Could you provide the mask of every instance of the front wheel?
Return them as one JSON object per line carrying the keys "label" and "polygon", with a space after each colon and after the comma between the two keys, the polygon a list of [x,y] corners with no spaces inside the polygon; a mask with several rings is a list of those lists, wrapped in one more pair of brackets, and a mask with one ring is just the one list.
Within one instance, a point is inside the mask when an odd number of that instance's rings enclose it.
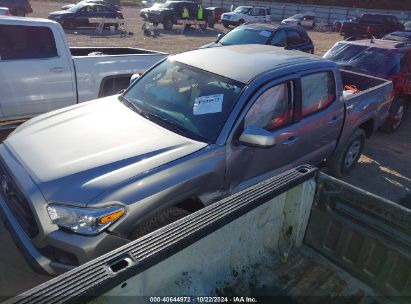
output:
{"label": "front wheel", "polygon": [[365,131],[361,129],[357,129],[351,136],[347,142],[344,147],[334,153],[327,161],[327,166],[330,170],[333,175],[339,177],[346,175],[354,168],[361,155],[363,150],[366,137]]}
{"label": "front wheel", "polygon": [[224,28],[228,29],[229,28],[229,24],[228,23],[223,21],[222,24],[224,27]]}
{"label": "front wheel", "polygon": [[22,8],[17,8],[15,11],[14,15],[16,16],[25,17],[26,13],[24,9]]}

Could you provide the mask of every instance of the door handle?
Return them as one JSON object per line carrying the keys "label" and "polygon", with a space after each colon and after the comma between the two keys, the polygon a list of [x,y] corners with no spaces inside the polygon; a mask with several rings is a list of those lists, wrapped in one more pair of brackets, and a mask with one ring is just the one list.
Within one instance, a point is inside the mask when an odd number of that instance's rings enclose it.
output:
{"label": "door handle", "polygon": [[66,71],[67,69],[63,67],[54,67],[50,69],[50,71],[56,73],[60,73]]}
{"label": "door handle", "polygon": [[337,123],[339,119],[339,117],[333,117],[332,120],[331,119],[328,123],[329,125],[333,125]]}
{"label": "door handle", "polygon": [[295,143],[295,142],[299,140],[299,137],[297,136],[292,136],[290,137],[281,144],[286,145],[291,145]]}

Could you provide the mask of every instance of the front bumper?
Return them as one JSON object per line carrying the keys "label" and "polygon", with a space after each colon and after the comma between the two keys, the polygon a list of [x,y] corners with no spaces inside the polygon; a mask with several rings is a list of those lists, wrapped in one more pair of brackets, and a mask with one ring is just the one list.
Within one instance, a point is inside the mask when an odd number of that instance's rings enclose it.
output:
{"label": "front bumper", "polygon": [[[94,236],[85,236],[61,230],[51,222],[46,210],[47,202],[33,181],[24,169],[3,144],[0,147],[1,163],[10,176],[10,186],[14,189],[18,190],[20,195],[25,197],[26,201],[22,204],[18,201],[13,200],[11,195],[0,189],[0,216],[5,225],[10,232],[17,246],[21,251],[29,264],[36,272],[54,275],[62,273],[123,245],[130,241],[113,235],[109,233],[104,232]],[[27,210],[29,207],[33,219],[30,223],[32,227],[34,221],[37,229],[33,232],[27,228],[19,210]],[[18,208],[12,204],[18,204]],[[25,212],[26,218],[28,212]],[[29,198],[26,194],[30,194]]]}
{"label": "front bumper", "polygon": [[239,22],[237,21],[235,21],[227,19],[221,19],[221,23],[225,25],[231,25],[235,26],[239,25]]}

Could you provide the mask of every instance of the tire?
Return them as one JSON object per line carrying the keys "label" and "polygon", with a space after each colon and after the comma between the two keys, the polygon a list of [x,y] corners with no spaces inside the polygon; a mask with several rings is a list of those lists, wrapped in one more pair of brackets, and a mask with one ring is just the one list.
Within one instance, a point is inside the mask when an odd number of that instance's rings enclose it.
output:
{"label": "tire", "polygon": [[404,118],[406,110],[406,103],[404,99],[400,98],[394,102],[391,109],[390,110],[390,118],[387,119],[380,128],[381,131],[388,133],[392,133],[398,130]]}
{"label": "tire", "polygon": [[346,175],[354,168],[363,151],[366,135],[363,129],[356,129],[347,142],[344,147],[338,150],[328,159],[326,163],[332,175],[339,177]]}
{"label": "tire", "polygon": [[15,17],[16,16],[25,17],[26,15],[26,13],[24,9],[22,8],[16,8],[14,12]]}
{"label": "tire", "polygon": [[63,27],[66,29],[72,30],[76,28],[76,22],[73,20],[70,19],[68,20],[63,21]]}
{"label": "tire", "polygon": [[240,19],[237,23],[238,26],[243,24],[246,22],[242,19]]}
{"label": "tire", "polygon": [[166,18],[165,20],[164,18],[163,25],[163,29],[166,30],[172,30],[173,26],[173,23],[171,19],[170,18]]}
{"label": "tire", "polygon": [[180,208],[174,207],[168,207],[137,225],[131,234],[131,239],[133,240],[156,230],[169,224],[190,214],[191,213]]}
{"label": "tire", "polygon": [[229,28],[229,24],[225,22],[222,22],[222,24],[224,27],[224,28],[228,29]]}
{"label": "tire", "polygon": [[214,16],[210,16],[207,21],[207,24],[209,28],[214,28],[216,21]]}

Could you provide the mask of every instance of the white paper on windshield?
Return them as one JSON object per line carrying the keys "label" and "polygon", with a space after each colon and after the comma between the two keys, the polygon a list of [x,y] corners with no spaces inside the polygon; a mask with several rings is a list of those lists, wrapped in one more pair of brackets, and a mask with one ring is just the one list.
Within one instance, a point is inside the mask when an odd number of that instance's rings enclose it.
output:
{"label": "white paper on windshield", "polygon": [[222,111],[222,107],[223,99],[224,95],[222,94],[214,94],[216,95],[202,96],[195,98],[195,102],[193,108],[193,114],[196,115],[200,115],[214,113],[219,113]]}
{"label": "white paper on windshield", "polygon": [[262,30],[264,31],[260,31],[259,35],[266,36],[264,37],[268,37],[272,34],[268,31]]}

